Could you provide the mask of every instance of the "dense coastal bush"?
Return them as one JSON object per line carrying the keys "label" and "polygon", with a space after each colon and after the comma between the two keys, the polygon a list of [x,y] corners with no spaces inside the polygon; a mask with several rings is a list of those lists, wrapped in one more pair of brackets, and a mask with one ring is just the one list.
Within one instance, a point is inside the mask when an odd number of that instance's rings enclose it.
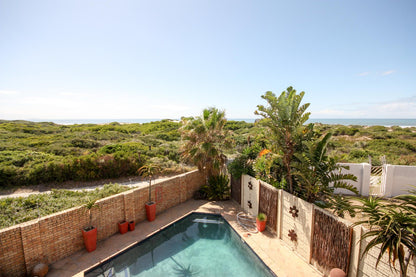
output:
{"label": "dense coastal bush", "polygon": [[326,131],[332,131],[334,135],[332,140],[329,146],[331,154],[340,157],[340,162],[350,162],[355,163],[368,162],[371,155],[373,165],[381,165],[380,158],[385,155],[387,163],[391,164],[406,165],[416,165],[416,127],[408,128],[403,128],[396,126],[391,127],[379,126],[369,126],[371,127],[359,126],[323,125],[319,124],[314,127]]}
{"label": "dense coastal bush", "polygon": [[[121,124],[117,123],[103,124],[61,125],[48,122],[0,121],[0,187],[15,185],[33,185],[52,182],[57,183],[70,180],[83,181],[137,175],[137,169],[150,159],[158,159],[166,173],[181,172],[179,147],[181,122],[166,120],[142,124]],[[338,156],[340,162],[367,162],[370,155],[374,164],[379,164],[381,156],[385,155],[389,164],[416,165],[416,128],[409,128],[374,126],[370,127],[314,124],[314,133],[319,136],[331,131],[334,135],[328,146],[328,153],[332,156]],[[239,163],[250,163],[261,150],[267,147],[267,133],[262,125],[237,121],[227,121],[223,128],[229,131],[233,141],[233,147],[225,152],[229,158],[236,158]],[[245,167],[244,173],[253,173],[251,167]]]}
{"label": "dense coastal bush", "polygon": [[138,170],[148,159],[158,159],[168,173],[182,172],[183,168],[179,163],[179,155],[178,151],[179,143],[179,123],[168,120],[141,124],[125,124],[113,123],[101,125],[94,124],[72,125],[62,125],[46,122],[39,123],[24,121],[0,121],[0,187],[18,185],[31,185],[54,182],[58,183],[71,180],[78,181],[85,181],[136,175]]}

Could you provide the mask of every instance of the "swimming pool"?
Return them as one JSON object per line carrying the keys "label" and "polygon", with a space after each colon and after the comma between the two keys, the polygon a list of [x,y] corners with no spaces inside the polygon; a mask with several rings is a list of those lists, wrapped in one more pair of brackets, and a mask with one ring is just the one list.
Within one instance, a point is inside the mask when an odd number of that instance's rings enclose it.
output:
{"label": "swimming pool", "polygon": [[192,213],[178,221],[173,223],[157,233],[131,247],[125,251],[93,268],[85,273],[85,277],[106,276],[150,276],[154,277],[163,276],[251,276],[276,276],[272,272],[237,234],[223,217],[219,215],[196,213]]}

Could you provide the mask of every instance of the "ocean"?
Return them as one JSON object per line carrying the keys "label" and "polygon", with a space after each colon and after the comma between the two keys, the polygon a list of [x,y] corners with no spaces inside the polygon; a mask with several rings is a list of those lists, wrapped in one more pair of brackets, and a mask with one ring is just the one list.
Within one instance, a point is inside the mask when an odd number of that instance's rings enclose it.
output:
{"label": "ocean", "polygon": [[370,119],[366,118],[362,119],[358,118],[346,119],[348,118],[336,119],[319,119],[315,118],[308,121],[314,123],[330,124],[348,125],[374,126],[384,126],[389,127],[393,126],[408,127],[412,127],[416,126],[416,119],[378,119],[380,118],[374,119]]}
{"label": "ocean", "polygon": [[[374,126],[384,126],[388,127],[392,126],[411,127],[416,127],[416,119],[386,119],[352,118],[328,118],[322,119],[316,118],[312,118],[307,122],[316,123],[329,124],[333,125],[337,124],[342,125],[351,125]],[[102,124],[114,122],[125,123],[146,123],[154,121],[159,121],[163,119],[41,119],[31,120],[31,121],[40,122],[53,122],[57,124],[69,125],[76,124]],[[244,121],[250,123],[255,122],[256,118],[229,118],[229,120]],[[180,120],[178,119],[171,119],[174,120]]]}

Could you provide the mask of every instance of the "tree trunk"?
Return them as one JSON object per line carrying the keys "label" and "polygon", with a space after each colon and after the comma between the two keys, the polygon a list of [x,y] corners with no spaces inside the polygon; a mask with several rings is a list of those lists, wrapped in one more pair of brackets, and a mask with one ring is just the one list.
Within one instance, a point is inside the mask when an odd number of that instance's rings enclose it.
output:
{"label": "tree trunk", "polygon": [[151,202],[151,178],[149,181],[149,198],[148,202]]}
{"label": "tree trunk", "polygon": [[286,166],[287,170],[287,177],[289,185],[289,190],[292,195],[293,193],[293,181],[291,177],[291,171],[290,164]]}

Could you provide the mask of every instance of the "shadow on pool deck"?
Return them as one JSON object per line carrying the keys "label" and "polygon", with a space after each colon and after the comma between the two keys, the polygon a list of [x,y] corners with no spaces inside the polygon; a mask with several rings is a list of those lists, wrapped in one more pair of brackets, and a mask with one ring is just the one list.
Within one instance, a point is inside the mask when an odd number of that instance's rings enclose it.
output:
{"label": "shadow on pool deck", "polygon": [[189,200],[189,201],[169,209],[157,215],[156,220],[152,222],[143,221],[137,224],[135,230],[122,235],[116,234],[107,239],[98,242],[96,251],[89,253],[84,249],[66,258],[56,262],[50,265],[50,270],[47,276],[65,277],[68,276],[84,276],[84,271],[98,264],[109,257],[113,256],[134,244],[144,239],[174,221],[194,211],[221,214],[256,253],[276,275],[280,277],[287,276],[295,276],[299,277],[304,276],[324,276],[304,261],[273,234],[267,231],[262,233],[252,234],[247,237],[243,236],[248,232],[237,223],[236,216],[238,212],[242,211],[238,204],[232,201],[216,202]]}

